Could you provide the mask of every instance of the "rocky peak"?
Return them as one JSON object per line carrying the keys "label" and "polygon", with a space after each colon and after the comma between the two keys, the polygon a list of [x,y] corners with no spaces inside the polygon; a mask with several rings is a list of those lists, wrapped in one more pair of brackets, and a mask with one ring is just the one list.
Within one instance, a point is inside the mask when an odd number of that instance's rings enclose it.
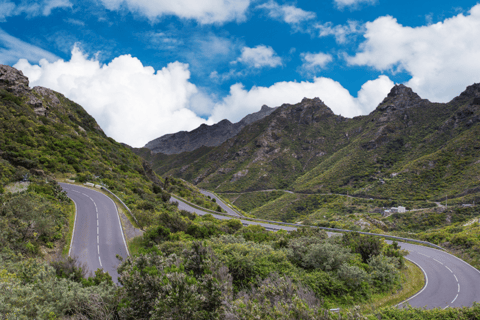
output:
{"label": "rocky peak", "polygon": [[23,75],[22,71],[16,69],[7,65],[0,65],[0,88],[4,88],[8,91],[18,95],[24,93],[25,91],[29,91],[29,81],[27,77]]}
{"label": "rocky peak", "polygon": [[377,109],[381,111],[384,111],[388,109],[396,110],[397,109],[404,109],[417,106],[421,103],[428,101],[424,99],[421,99],[419,95],[415,93],[412,89],[402,84],[397,84],[392,88],[390,92]]}
{"label": "rocky peak", "polygon": [[452,100],[452,102],[457,102],[461,103],[473,99],[472,104],[475,105],[480,105],[480,83],[476,83],[474,84],[469,86],[457,97]]}

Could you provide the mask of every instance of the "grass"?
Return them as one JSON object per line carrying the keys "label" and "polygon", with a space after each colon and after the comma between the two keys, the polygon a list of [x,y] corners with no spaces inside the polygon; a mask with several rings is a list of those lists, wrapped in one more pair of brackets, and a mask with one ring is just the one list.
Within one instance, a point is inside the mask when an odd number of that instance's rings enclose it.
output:
{"label": "grass", "polygon": [[72,200],[72,204],[71,202],[70,207],[68,218],[68,231],[66,235],[65,236],[65,245],[63,250],[62,251],[62,255],[66,256],[69,252],[71,244],[72,237],[74,226],[76,214],[76,207]]}
{"label": "grass", "polygon": [[143,243],[143,237],[135,237],[128,241],[127,243],[130,253],[132,256],[138,254],[139,250],[144,246]]}
{"label": "grass", "polygon": [[411,297],[421,290],[425,283],[424,273],[413,263],[407,260],[406,263],[406,269],[403,270],[401,274],[401,289],[374,295],[372,297],[370,302],[360,305],[360,307],[363,313],[369,313],[379,308],[383,307],[394,306]]}

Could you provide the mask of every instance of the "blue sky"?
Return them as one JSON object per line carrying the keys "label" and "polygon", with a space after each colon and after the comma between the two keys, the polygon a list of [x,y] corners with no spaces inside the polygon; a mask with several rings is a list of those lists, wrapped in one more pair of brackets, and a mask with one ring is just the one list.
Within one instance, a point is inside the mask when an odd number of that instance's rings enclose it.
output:
{"label": "blue sky", "polygon": [[82,105],[95,117],[107,134],[118,140],[138,147],[161,135],[182,130],[192,130],[202,123],[212,124],[226,118],[234,123],[250,112],[258,111],[263,104],[271,106],[298,102],[304,97],[320,97],[335,113],[350,117],[371,112],[386,95],[395,83],[405,83],[422,96],[432,101],[446,102],[459,94],[469,85],[480,80],[480,5],[475,1],[423,1],[349,0],[310,1],[254,0],[56,0],[22,1],[0,0],[0,63],[14,66],[20,69],[30,78],[31,86],[40,85],[56,90]]}

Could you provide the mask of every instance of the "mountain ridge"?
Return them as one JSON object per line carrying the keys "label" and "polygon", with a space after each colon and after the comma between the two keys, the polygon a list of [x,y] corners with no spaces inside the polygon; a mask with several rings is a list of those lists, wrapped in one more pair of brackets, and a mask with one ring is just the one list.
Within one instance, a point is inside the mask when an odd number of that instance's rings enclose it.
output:
{"label": "mountain ridge", "polygon": [[211,126],[204,124],[189,132],[185,131],[165,135],[155,139],[147,143],[144,148],[150,149],[153,153],[176,154],[195,150],[203,146],[210,147],[215,147],[237,134],[247,125],[259,120],[272,113],[276,109],[263,105],[260,111],[250,114],[246,116],[236,123],[231,123],[229,120],[225,119]]}
{"label": "mountain ridge", "polygon": [[[480,168],[474,164],[480,160],[480,153],[476,150],[478,143],[473,137],[480,135],[480,84],[474,84],[448,103],[434,103],[422,98],[411,89],[403,85],[396,85],[379,105],[369,115],[347,118],[334,114],[320,99],[304,99],[298,104],[281,106],[268,116],[246,127],[237,135],[217,147],[163,157],[161,163],[151,157],[156,172],[164,176],[171,175],[188,180],[201,187],[222,192],[233,192],[288,188],[297,192],[347,193],[382,198],[401,197],[436,198],[445,193],[459,194],[474,187],[476,177],[480,177]],[[446,181],[450,181],[452,187],[448,188]],[[470,166],[460,165],[462,161]]]}

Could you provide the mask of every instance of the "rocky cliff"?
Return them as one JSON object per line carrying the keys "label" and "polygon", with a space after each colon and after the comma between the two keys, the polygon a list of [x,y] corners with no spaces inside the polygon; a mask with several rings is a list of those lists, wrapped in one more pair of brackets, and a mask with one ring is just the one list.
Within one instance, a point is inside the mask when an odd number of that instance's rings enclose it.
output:
{"label": "rocky cliff", "polygon": [[203,146],[211,147],[218,146],[230,138],[235,136],[246,126],[271,114],[276,109],[263,105],[260,111],[246,116],[240,121],[236,123],[232,123],[227,120],[223,120],[218,123],[211,126],[204,124],[194,130],[189,132],[183,131],[172,134],[168,134],[151,141],[144,146],[149,149],[154,153],[175,154],[195,150]]}

